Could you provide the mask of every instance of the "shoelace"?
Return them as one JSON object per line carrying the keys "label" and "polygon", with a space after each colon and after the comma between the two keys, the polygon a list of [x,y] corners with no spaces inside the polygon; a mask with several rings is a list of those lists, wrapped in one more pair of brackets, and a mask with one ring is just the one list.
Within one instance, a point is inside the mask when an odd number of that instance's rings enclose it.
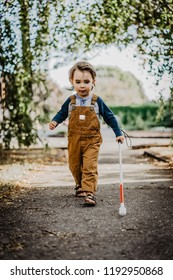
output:
{"label": "shoelace", "polygon": [[123,132],[125,139],[127,147],[131,149],[132,147],[132,141],[130,136],[122,129],[120,130]]}

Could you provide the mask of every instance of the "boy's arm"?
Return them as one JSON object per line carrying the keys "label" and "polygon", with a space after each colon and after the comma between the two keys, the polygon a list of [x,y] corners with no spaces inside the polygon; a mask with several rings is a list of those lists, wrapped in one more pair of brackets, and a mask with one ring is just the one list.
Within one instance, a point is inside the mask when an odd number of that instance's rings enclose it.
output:
{"label": "boy's arm", "polygon": [[99,108],[100,115],[102,116],[104,120],[113,130],[117,138],[117,140],[123,141],[124,137],[122,132],[120,128],[117,120],[113,113],[110,109],[104,102],[100,97],[98,97],[97,101]]}
{"label": "boy's arm", "polygon": [[64,103],[61,108],[53,118],[49,125],[50,130],[51,129],[54,129],[57,125],[63,122],[68,116],[68,109],[70,101],[70,98],[68,98]]}

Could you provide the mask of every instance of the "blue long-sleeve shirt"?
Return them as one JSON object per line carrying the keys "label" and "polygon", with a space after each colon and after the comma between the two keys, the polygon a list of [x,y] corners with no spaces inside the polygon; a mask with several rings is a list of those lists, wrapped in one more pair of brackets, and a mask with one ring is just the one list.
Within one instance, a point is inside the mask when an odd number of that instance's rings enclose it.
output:
{"label": "blue long-sleeve shirt", "polygon": [[[104,121],[112,128],[116,136],[117,137],[123,135],[116,118],[113,113],[110,109],[104,102],[100,97],[98,97],[94,107],[96,114],[103,117]],[[71,107],[71,101],[70,96],[64,103],[61,108],[53,118],[52,121],[56,121],[58,124],[61,123],[68,117],[71,110],[70,105]],[[92,95],[86,98],[80,98],[76,93],[76,105],[79,106],[87,106],[91,104],[91,101]]]}

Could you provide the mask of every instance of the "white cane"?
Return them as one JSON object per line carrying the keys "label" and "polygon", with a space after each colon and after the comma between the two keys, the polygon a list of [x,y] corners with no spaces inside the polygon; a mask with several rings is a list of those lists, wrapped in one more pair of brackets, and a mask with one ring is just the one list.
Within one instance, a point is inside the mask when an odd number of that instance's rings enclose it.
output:
{"label": "white cane", "polygon": [[118,141],[119,149],[119,162],[120,178],[120,191],[119,189],[120,197],[120,202],[119,215],[121,216],[125,216],[127,212],[125,207],[124,204],[124,197],[123,182],[123,178],[122,163],[122,153],[121,148],[122,142],[120,141]]}

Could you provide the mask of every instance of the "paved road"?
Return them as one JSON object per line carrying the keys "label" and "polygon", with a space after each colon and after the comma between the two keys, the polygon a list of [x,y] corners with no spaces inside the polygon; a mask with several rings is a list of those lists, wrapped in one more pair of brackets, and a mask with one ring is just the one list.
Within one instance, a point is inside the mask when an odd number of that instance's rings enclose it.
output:
{"label": "paved road", "polygon": [[[82,199],[74,197],[73,180],[66,164],[62,163],[49,165],[30,165],[29,169],[26,165],[19,182],[29,183],[30,187],[25,188],[22,192],[1,204],[1,214],[0,237],[1,241],[0,254],[0,259],[173,259],[173,186],[172,172],[164,165],[154,164],[143,157],[143,150],[128,150],[123,144],[123,159],[125,202],[127,214],[124,218],[118,216],[119,200],[119,179],[118,146],[114,141],[114,136],[110,130],[104,129],[103,134],[104,142],[100,151],[99,164],[99,180],[97,198],[97,206],[93,208],[84,207]],[[165,144],[169,139],[133,139],[133,144],[152,141],[159,141]]]}

